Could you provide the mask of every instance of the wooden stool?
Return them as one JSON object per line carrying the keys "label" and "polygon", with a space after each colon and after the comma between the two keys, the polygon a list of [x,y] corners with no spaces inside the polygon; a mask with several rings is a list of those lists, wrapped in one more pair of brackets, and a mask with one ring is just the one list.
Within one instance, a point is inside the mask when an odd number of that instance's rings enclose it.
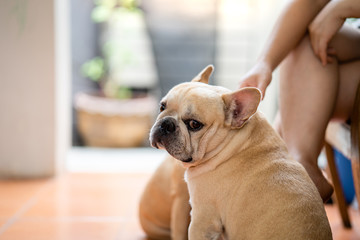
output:
{"label": "wooden stool", "polygon": [[351,124],[350,125],[337,123],[329,123],[326,133],[325,142],[325,149],[329,168],[334,187],[334,190],[336,198],[336,202],[338,206],[344,227],[351,228],[351,224],[348,213],[343,191],[338,174],[335,163],[334,155],[332,147],[336,148],[339,151],[351,161],[352,172],[356,196],[360,208],[360,174],[359,153],[360,149],[359,142],[360,133],[359,135],[360,113],[360,86],[359,84],[357,91],[354,107],[354,110],[350,120]]}

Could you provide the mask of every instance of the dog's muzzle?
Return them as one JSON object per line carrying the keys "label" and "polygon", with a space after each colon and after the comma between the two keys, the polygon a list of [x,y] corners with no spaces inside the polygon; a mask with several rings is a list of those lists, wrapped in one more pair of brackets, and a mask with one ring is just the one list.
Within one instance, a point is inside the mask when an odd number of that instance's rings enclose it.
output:
{"label": "dog's muzzle", "polygon": [[184,142],[180,141],[179,133],[180,134],[179,126],[176,120],[172,117],[166,117],[157,122],[153,127],[151,131],[150,138],[151,145],[156,148],[162,148],[167,150],[170,155],[179,160],[183,162],[187,162],[188,163],[193,161],[191,154],[185,153],[185,147]]}
{"label": "dog's muzzle", "polygon": [[170,118],[165,118],[161,123],[159,127],[159,130],[162,135],[165,136],[169,134],[174,133],[176,129],[175,121],[174,119],[169,117]]}
{"label": "dog's muzzle", "polygon": [[173,136],[176,131],[177,127],[175,119],[171,117],[167,117],[163,119],[160,122],[154,126],[155,127],[152,131],[151,139],[151,145],[156,148],[158,148],[162,146],[165,146],[167,142],[173,140],[174,136]]}

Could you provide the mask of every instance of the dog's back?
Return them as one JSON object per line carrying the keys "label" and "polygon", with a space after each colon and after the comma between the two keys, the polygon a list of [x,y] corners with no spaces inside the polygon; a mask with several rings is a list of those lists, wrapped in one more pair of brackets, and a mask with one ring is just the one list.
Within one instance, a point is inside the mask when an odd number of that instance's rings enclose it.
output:
{"label": "dog's back", "polygon": [[233,239],[332,239],[331,232],[321,198],[315,186],[301,164],[290,158],[284,143],[264,118],[256,114],[243,129],[249,132],[249,136],[246,142],[246,146],[239,146],[242,150],[230,159],[221,164],[214,170],[210,172],[189,180],[190,197],[195,199],[193,209],[203,208],[197,204],[197,197],[210,200],[219,212],[217,214],[224,228],[226,239]]}
{"label": "dog's back", "polygon": [[233,189],[239,197],[230,199],[229,203],[225,206],[227,213],[224,214],[224,223],[227,227],[231,235],[228,239],[240,239],[235,236],[244,236],[244,239],[319,239],[331,239],[331,231],[321,199],[316,188],[302,166],[298,163],[286,158],[279,159],[265,159],[264,163],[257,162],[262,167],[257,167],[253,166],[254,170],[251,173],[242,175],[241,179],[238,185]]}

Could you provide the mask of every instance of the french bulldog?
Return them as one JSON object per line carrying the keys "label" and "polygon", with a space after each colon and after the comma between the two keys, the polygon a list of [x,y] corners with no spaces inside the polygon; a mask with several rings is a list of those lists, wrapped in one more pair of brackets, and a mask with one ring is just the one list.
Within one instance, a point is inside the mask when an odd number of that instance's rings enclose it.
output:
{"label": "french bulldog", "polygon": [[190,82],[180,84],[171,89],[160,103],[160,112],[150,132],[151,146],[165,150],[186,168],[185,175],[190,197],[191,211],[191,221],[188,234],[190,240],[215,239],[268,239],[302,239],[332,239],[331,231],[320,195],[303,166],[290,157],[285,144],[281,138],[257,109],[261,99],[261,92],[256,88],[244,88],[234,91],[218,86],[208,85],[208,80],[214,68],[210,65]]}
{"label": "french bulldog", "polygon": [[160,165],[154,173],[147,184],[140,200],[139,209],[140,224],[147,236],[151,239],[166,240],[170,239],[177,240],[188,240],[188,228],[190,221],[190,209],[188,189],[184,177],[185,168],[175,159],[169,155]]}

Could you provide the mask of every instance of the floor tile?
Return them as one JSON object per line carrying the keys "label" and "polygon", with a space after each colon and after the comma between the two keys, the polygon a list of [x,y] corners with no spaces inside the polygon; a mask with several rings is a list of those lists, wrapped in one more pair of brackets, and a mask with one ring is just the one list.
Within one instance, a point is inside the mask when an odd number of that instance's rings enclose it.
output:
{"label": "floor tile", "polygon": [[132,216],[138,205],[138,199],[149,175],[147,174],[71,174],[71,175],[57,179],[51,187],[40,195],[37,202],[25,213],[24,217],[57,217],[80,216],[120,216],[126,218]]}
{"label": "floor tile", "polygon": [[350,218],[352,224],[352,228],[348,229],[344,228],[342,222],[339,211],[335,205],[328,205],[325,207],[332,231],[334,240],[359,240],[360,238],[360,215],[359,211],[357,211],[351,208],[349,208],[349,212]]}
{"label": "floor tile", "polygon": [[118,234],[116,240],[147,240],[147,238],[145,234],[141,228],[139,221],[137,219],[133,220],[127,220],[123,227],[123,228],[120,229]]}
{"label": "floor tile", "polygon": [[[130,173],[92,174],[79,173],[64,175],[60,177],[43,181],[28,181],[12,183],[0,182],[0,194],[7,197],[0,200],[0,240],[21,240],[26,239],[43,240],[80,240],[84,239],[119,240],[147,240],[138,220],[138,205],[141,194],[151,174],[137,173]],[[327,204],[326,209],[335,240],[360,239],[360,213],[350,208],[350,216],[354,227],[350,230],[344,229],[336,206]]]}
{"label": "floor tile", "polygon": [[10,217],[14,215],[18,211],[30,200],[46,185],[49,179],[42,179],[38,180],[20,180],[14,181],[0,180],[0,196],[2,196],[0,199],[0,217]]}
{"label": "floor tile", "polygon": [[10,218],[2,218],[1,216],[0,221],[0,230],[8,220]]}
{"label": "floor tile", "polygon": [[122,222],[82,221],[70,221],[48,220],[20,220],[14,224],[0,236],[0,240],[21,240],[25,239],[34,240],[106,240],[115,240]]}

